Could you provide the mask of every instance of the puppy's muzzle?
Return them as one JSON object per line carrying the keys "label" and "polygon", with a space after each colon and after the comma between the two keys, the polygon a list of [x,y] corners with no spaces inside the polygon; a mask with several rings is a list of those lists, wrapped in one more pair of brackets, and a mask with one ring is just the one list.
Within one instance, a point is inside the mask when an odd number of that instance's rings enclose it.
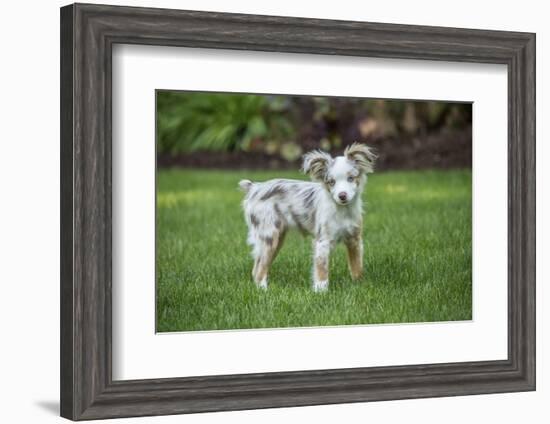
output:
{"label": "puppy's muzzle", "polygon": [[347,194],[344,192],[340,192],[338,195],[339,200],[343,202],[346,202],[348,199]]}

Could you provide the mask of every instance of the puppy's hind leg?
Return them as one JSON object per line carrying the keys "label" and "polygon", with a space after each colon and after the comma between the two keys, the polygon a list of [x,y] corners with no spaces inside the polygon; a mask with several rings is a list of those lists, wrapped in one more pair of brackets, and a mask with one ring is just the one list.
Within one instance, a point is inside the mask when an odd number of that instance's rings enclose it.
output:
{"label": "puppy's hind leg", "polygon": [[[252,277],[256,282],[256,275],[258,271],[263,249],[263,244],[259,235],[254,228],[250,228],[249,230],[247,242],[252,248],[253,266],[252,273]],[[252,220],[256,223],[257,221]]]}
{"label": "puppy's hind leg", "polygon": [[257,272],[260,260],[259,256],[254,258],[254,263],[253,267],[252,274],[253,279],[257,278],[255,277]]}
{"label": "puppy's hind leg", "polygon": [[268,284],[267,278],[270,267],[278,252],[283,236],[280,232],[274,231],[271,236],[265,236],[260,238],[260,245],[259,254],[256,259],[253,274],[255,282],[259,288],[266,289]]}

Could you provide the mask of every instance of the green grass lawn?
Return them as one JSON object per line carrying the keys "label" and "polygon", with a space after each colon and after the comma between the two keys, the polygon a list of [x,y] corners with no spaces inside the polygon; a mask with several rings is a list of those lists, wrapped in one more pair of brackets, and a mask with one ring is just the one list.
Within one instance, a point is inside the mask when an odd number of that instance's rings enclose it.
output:
{"label": "green grass lawn", "polygon": [[158,174],[157,217],[157,332],[180,331],[391,323],[470,320],[472,316],[471,171],[433,171],[381,172],[370,175],[365,195],[366,211],[364,223],[364,277],[353,283],[349,276],[343,245],[337,247],[331,257],[329,292],[321,294],[311,291],[311,239],[294,232],[289,233],[283,247],[272,268],[267,292],[257,289],[251,278],[252,262],[241,205],[243,194],[237,190],[237,183],[242,177],[260,181],[276,177],[306,178],[296,172],[223,171],[201,170],[160,170]]}

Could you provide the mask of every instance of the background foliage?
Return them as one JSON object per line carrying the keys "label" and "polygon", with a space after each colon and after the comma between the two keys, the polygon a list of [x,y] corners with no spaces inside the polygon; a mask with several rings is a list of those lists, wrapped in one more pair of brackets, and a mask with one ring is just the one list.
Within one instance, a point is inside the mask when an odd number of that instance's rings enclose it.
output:
{"label": "background foliage", "polygon": [[327,151],[337,150],[354,141],[363,141],[387,151],[390,145],[393,152],[403,151],[402,155],[412,155],[418,147],[420,139],[435,134],[444,139],[448,148],[453,148],[453,137],[470,131],[472,109],[470,104],[432,101],[409,101],[330,97],[234,94],[227,93],[158,91],[157,97],[158,154],[177,155],[188,155],[198,152],[248,154],[260,153],[290,162],[297,160],[305,150],[320,148]]}

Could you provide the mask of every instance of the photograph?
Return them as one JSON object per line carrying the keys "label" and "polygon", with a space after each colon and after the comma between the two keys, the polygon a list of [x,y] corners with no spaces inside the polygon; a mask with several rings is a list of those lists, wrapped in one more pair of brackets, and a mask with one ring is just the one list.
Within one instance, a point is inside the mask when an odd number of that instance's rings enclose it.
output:
{"label": "photograph", "polygon": [[156,90],[156,329],[157,333],[461,321],[472,321],[472,103],[437,100],[412,100],[268,94]]}

